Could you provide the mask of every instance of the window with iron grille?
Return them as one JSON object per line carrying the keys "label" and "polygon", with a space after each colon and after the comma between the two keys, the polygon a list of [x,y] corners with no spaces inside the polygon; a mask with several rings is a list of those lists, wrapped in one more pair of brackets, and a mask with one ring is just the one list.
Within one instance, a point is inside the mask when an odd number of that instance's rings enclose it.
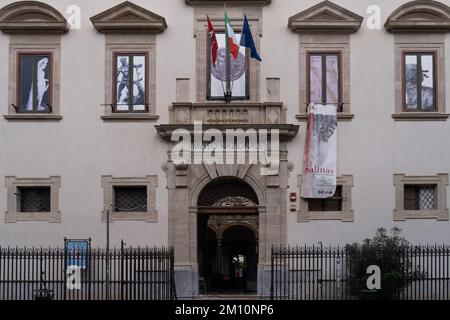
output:
{"label": "window with iron grille", "polygon": [[342,186],[337,186],[336,191],[333,197],[329,198],[321,199],[308,199],[308,211],[322,212],[325,211],[342,211],[342,203],[343,199],[342,194]]}
{"label": "window with iron grille", "polygon": [[114,211],[119,212],[143,212],[147,211],[147,186],[114,186]]}
{"label": "window with iron grille", "polygon": [[332,104],[337,106],[339,112],[342,112],[341,86],[340,53],[308,53],[308,59],[309,69],[308,73],[309,77],[309,103],[320,104]]}
{"label": "window with iron grille", "polygon": [[51,210],[50,191],[50,187],[19,187],[18,190],[18,194],[20,206],[20,212],[50,212]]}
{"label": "window with iron grille", "polygon": [[437,210],[437,185],[404,185],[404,210]]}

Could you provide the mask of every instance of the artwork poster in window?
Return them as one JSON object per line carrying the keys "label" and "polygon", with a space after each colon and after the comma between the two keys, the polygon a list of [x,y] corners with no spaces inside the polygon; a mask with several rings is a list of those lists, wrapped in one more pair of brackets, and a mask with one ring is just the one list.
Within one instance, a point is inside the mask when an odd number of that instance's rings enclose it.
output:
{"label": "artwork poster in window", "polygon": [[[128,111],[131,104],[133,106],[133,110],[141,111],[145,111],[145,98],[146,94],[145,90],[146,86],[145,72],[146,68],[146,57],[143,55],[130,56],[120,55],[117,58],[116,83],[116,103],[118,111]],[[130,65],[132,59],[132,68]]]}
{"label": "artwork poster in window", "polygon": [[19,111],[26,112],[38,111],[45,112],[50,110],[50,69],[51,71],[50,62],[50,55],[21,55],[19,61]]}

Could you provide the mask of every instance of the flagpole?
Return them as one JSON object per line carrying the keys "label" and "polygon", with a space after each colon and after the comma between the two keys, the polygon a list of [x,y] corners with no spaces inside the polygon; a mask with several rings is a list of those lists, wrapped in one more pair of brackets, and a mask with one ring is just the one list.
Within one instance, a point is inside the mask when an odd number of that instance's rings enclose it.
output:
{"label": "flagpole", "polygon": [[229,36],[226,21],[226,3],[224,3],[225,32],[226,40],[226,85],[225,100],[226,102],[230,102],[232,93],[231,92],[231,72],[230,53]]}

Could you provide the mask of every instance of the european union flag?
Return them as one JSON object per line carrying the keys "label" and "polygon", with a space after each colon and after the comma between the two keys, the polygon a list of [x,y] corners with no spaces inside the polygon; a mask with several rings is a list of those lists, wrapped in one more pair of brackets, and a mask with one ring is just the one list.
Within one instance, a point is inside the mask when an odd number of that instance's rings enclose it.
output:
{"label": "european union flag", "polygon": [[256,49],[253,38],[248,21],[246,15],[244,15],[244,19],[243,24],[241,36],[240,45],[241,46],[245,47],[250,48],[251,54],[251,58],[253,58],[259,61],[262,61]]}

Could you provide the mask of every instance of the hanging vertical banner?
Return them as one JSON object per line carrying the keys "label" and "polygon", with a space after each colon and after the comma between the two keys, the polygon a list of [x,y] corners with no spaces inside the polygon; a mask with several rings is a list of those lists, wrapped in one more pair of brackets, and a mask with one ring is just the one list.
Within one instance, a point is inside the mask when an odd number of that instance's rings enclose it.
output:
{"label": "hanging vertical banner", "polygon": [[335,105],[328,105],[312,104],[309,107],[308,122],[304,153],[301,192],[301,198],[328,198],[333,196],[336,190],[337,152],[337,111]]}

